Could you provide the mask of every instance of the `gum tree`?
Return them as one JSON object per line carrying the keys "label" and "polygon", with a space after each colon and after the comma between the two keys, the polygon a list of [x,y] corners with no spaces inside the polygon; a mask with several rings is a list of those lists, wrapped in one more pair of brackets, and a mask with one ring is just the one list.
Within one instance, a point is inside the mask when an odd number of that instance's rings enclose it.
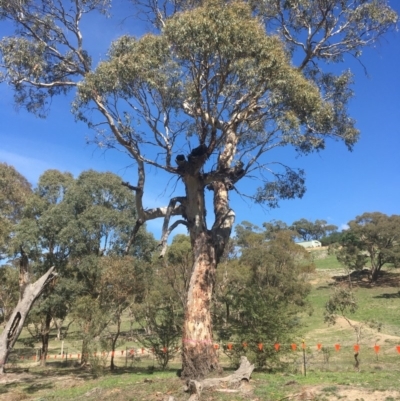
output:
{"label": "gum tree", "polygon": [[14,167],[5,163],[0,163],[0,259],[6,258],[9,253],[10,241],[17,224],[21,218],[23,209],[28,199],[32,192],[31,186],[27,179],[20,174]]}
{"label": "gum tree", "polygon": [[71,244],[63,238],[61,233],[71,217],[62,206],[65,194],[73,183],[73,176],[69,173],[62,173],[56,170],[47,170],[39,178],[37,186],[34,190],[25,207],[22,218],[17,228],[13,242],[15,252],[22,248],[30,262],[33,277],[38,277],[45,273],[51,266],[55,266],[58,274],[57,280],[53,280],[42,292],[28,316],[27,324],[36,329],[30,333],[35,337],[39,337],[41,342],[41,365],[46,364],[50,334],[53,319],[66,317],[70,300],[74,296],[76,283],[66,273],[66,267],[71,249]]}
{"label": "gum tree", "polygon": [[[19,252],[21,257],[14,263],[19,266],[19,277],[18,284],[19,290],[19,299],[11,313],[7,311],[8,319],[0,336],[0,375],[4,374],[4,367],[12,349],[22,330],[25,321],[35,301],[40,295],[55,276],[54,270],[54,266],[49,268],[43,275],[34,282],[32,271],[27,255],[24,249],[20,247]],[[31,186],[27,180],[11,166],[4,163],[0,163],[0,258],[13,257],[12,247],[12,243],[16,234],[17,228],[21,221],[28,200],[32,194]],[[4,266],[2,272],[3,285],[7,285],[6,280],[13,276],[16,278],[14,271]],[[9,294],[12,298],[1,295],[3,312],[5,313],[5,303],[14,301],[14,294]],[[2,292],[5,291],[13,292],[13,287],[5,288],[2,285]]]}
{"label": "gum tree", "polygon": [[385,264],[392,263],[397,267],[400,262],[400,215],[393,215],[389,216],[379,212],[374,212],[370,213],[364,213],[348,223],[349,229],[345,231],[344,235],[341,241],[342,246],[337,256],[339,261],[350,269],[362,270],[369,261],[370,264],[370,277],[373,282],[377,281],[382,268]]}
{"label": "gum tree", "polygon": [[326,220],[320,220],[318,219],[313,222],[303,218],[292,223],[291,229],[296,232],[301,239],[305,241],[315,240],[319,240],[324,237],[333,232],[337,231],[338,227],[332,224],[328,224]]}
{"label": "gum tree", "polygon": [[[245,177],[256,176],[261,185],[250,198],[273,207],[282,199],[301,197],[305,190],[303,171],[294,169],[273,158],[273,149],[289,146],[304,154],[323,149],[327,137],[343,141],[350,150],[359,137],[353,121],[347,114],[347,103],[351,95],[351,73],[336,75],[322,72],[326,62],[340,62],[347,53],[359,56],[362,48],[372,43],[394,25],[397,15],[382,1],[299,0],[295,1],[272,0],[252,3],[207,1],[203,2],[134,2],[135,8],[154,24],[154,33],[138,38],[123,36],[111,46],[108,59],[93,70],[89,51],[84,46],[81,23],[84,14],[93,11],[107,12],[110,1],[2,0],[0,4],[1,15],[17,24],[15,36],[4,38],[0,44],[5,80],[15,87],[16,103],[43,117],[49,97],[77,88],[77,98],[74,105],[77,117],[98,130],[94,141],[106,148],[122,148],[135,162],[138,177],[135,185],[124,183],[135,192],[138,218],[127,247],[131,245],[140,226],[147,220],[164,218],[160,255],[164,254],[169,233],[181,223],[189,232],[193,256],[192,271],[187,298],[182,348],[183,377],[200,377],[219,365],[213,348],[210,309],[216,267],[228,242],[235,216],[230,206],[228,193]],[[172,198],[166,207],[147,209],[142,203],[148,167],[154,167],[177,178],[182,185],[182,193]],[[213,222],[209,225],[206,218],[206,189],[210,191],[213,204]],[[304,54],[298,67],[290,66],[290,57]],[[171,224],[171,216],[181,216]]]}

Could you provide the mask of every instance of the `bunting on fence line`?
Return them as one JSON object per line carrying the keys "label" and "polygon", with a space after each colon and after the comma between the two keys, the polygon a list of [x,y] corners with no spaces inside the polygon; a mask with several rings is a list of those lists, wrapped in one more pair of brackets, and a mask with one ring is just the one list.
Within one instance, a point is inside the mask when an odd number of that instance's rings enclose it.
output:
{"label": "bunting on fence line", "polygon": [[[104,357],[117,356],[124,357],[124,355],[134,358],[135,354],[154,354],[157,352],[166,353],[173,349],[177,352],[179,351],[179,347],[175,347],[169,348],[165,346],[156,351],[154,348],[143,348],[145,347],[135,349],[117,350],[109,352],[94,352],[91,354],[94,358],[101,355]],[[304,340],[299,344],[293,343],[287,344],[277,343],[265,343],[261,342],[252,344],[253,350],[260,352],[265,352],[269,350],[277,352],[283,350],[290,350],[293,352],[301,350],[311,350],[311,346],[307,346],[306,342]],[[245,342],[241,342],[237,343],[233,342],[223,344],[215,343],[214,342],[213,347],[216,351],[220,349],[221,345],[225,352],[239,351],[250,347],[249,343]],[[36,354],[30,356],[25,354],[26,355],[17,356],[17,360],[22,361],[29,360],[38,361],[52,358],[57,359],[59,354],[47,354],[47,356]],[[339,343],[335,343],[333,346],[336,352],[348,349],[349,347],[353,349],[354,353],[359,353],[361,349],[360,344],[355,344],[351,346],[343,346]],[[364,350],[369,349],[377,355],[382,352],[382,345],[374,344],[369,347],[363,346]],[[81,354],[79,353],[75,354],[71,353],[60,354],[62,359],[68,358],[72,359],[74,358],[81,359]],[[400,355],[400,345],[396,345],[391,349],[395,352]],[[317,351],[322,351],[322,343],[317,343],[316,346]],[[84,355],[87,359],[90,355],[85,353]]]}

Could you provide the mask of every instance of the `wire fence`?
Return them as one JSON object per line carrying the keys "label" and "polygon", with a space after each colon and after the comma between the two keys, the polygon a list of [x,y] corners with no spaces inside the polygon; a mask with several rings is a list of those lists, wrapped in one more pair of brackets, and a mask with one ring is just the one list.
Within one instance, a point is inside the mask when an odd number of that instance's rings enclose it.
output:
{"label": "wire fence", "polygon": [[[364,369],[400,371],[400,345],[389,343],[380,345],[376,344],[365,344],[343,345],[339,343],[329,344],[318,343],[313,345],[303,343],[279,344],[257,344],[257,353],[274,352],[276,357],[292,372],[306,374],[315,371],[346,371],[355,369],[359,371]],[[177,362],[179,359],[180,347],[161,347],[157,349],[140,347],[124,347],[113,351],[97,351],[84,355],[87,360],[100,360],[103,366],[109,366],[112,355],[117,366],[133,366],[139,362],[154,366],[157,352],[174,354]],[[12,352],[7,362],[7,368],[39,365],[44,358],[39,349],[25,348],[16,348]],[[76,349],[66,348],[51,349],[46,357],[46,363],[56,363],[61,366],[72,366],[80,363],[83,355]],[[235,352],[246,351],[247,343],[227,343],[215,343],[214,347],[222,360],[229,363],[228,359]]]}

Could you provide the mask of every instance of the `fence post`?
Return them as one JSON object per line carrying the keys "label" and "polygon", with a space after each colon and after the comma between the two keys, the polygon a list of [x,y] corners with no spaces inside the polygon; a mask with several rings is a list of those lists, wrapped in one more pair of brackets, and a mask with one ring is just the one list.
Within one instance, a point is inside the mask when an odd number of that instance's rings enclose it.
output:
{"label": "fence post", "polygon": [[303,338],[302,342],[303,358],[304,375],[305,377],[306,375],[306,362],[305,345],[305,341]]}

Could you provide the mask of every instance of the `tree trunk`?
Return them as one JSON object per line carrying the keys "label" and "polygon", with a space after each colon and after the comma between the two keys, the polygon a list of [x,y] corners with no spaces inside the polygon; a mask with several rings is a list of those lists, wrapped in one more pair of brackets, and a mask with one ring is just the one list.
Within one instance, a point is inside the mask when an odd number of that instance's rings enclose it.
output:
{"label": "tree trunk", "polygon": [[216,352],[214,348],[212,334],[211,308],[210,307],[215,278],[216,263],[213,246],[210,239],[205,234],[196,240],[196,246],[193,250],[195,255],[195,259],[188,293],[183,331],[182,348],[182,361],[183,367],[182,378],[203,378],[211,371],[219,368],[219,365]]}
{"label": "tree trunk", "polygon": [[113,338],[112,339],[112,347],[111,358],[110,367],[111,371],[115,370],[115,366],[116,367],[114,363],[115,350],[117,341],[120,334],[121,322],[120,318],[118,318],[117,327],[117,332]]}
{"label": "tree trunk", "polygon": [[84,333],[85,336],[82,342],[82,347],[81,364],[83,365],[87,365],[89,362],[89,343],[91,340],[89,336],[89,331],[86,327]]}
{"label": "tree trunk", "polygon": [[223,253],[229,238],[234,220],[234,213],[229,209],[228,192],[223,183],[213,183],[212,188],[214,192],[214,207],[215,221],[211,231],[206,228],[206,212],[204,196],[204,187],[201,178],[191,175],[185,175],[184,179],[186,190],[187,205],[186,210],[188,226],[191,242],[193,257],[193,265],[187,297],[182,342],[182,378],[199,379],[204,378],[211,370],[219,370],[219,364],[217,354],[213,344],[211,310],[211,305],[217,265]]}
{"label": "tree trunk", "polygon": [[49,337],[52,318],[50,314],[48,313],[45,318],[44,327],[42,327],[41,334],[41,340],[42,344],[41,353],[41,366],[45,366],[48,352]]}
{"label": "tree trunk", "polygon": [[200,179],[192,175],[187,175],[185,179],[187,199],[187,213],[188,227],[190,234],[193,257],[193,264],[187,297],[182,342],[182,378],[203,378],[211,371],[219,368],[218,358],[213,345],[211,313],[211,302],[214,285],[217,262],[212,234],[206,227],[205,210],[204,187]]}
{"label": "tree trunk", "polygon": [[376,268],[377,267],[372,267],[371,270],[371,280],[372,282],[376,282],[378,280],[379,274],[380,269]]}
{"label": "tree trunk", "polygon": [[57,331],[56,339],[59,341],[63,340],[62,339],[62,327],[64,320],[65,319],[60,319],[54,318],[53,321]]}
{"label": "tree trunk", "polygon": [[33,304],[49,282],[54,278],[55,274],[53,273],[54,267],[51,267],[48,271],[33,284],[26,284],[25,281],[23,286],[24,288],[22,293],[21,291],[21,298],[8,321],[4,330],[0,336],[0,374],[4,374],[4,367],[11,351],[21,332],[26,319]]}

